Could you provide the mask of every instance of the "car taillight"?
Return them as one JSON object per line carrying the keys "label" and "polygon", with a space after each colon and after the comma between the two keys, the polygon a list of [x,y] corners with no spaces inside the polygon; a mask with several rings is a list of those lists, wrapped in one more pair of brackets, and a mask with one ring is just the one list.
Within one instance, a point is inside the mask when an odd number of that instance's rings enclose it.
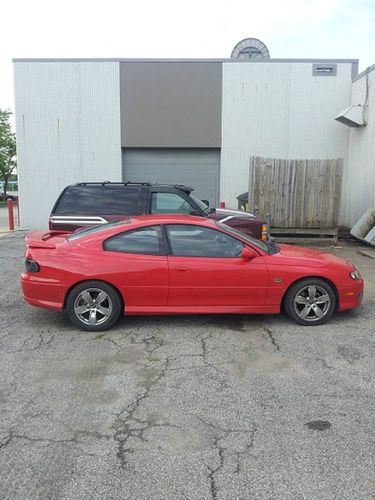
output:
{"label": "car taillight", "polygon": [[27,258],[26,260],[25,258],[25,268],[27,272],[35,273],[40,271],[40,267],[38,263],[37,262]]}
{"label": "car taillight", "polygon": [[266,241],[268,238],[268,231],[266,223],[261,226],[261,239],[262,241]]}

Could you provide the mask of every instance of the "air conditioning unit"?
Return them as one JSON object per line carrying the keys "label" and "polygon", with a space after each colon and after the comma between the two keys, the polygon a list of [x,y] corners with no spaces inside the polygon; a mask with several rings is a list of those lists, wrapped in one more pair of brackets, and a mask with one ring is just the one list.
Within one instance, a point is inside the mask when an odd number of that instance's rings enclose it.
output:
{"label": "air conditioning unit", "polygon": [[367,107],[366,105],[352,105],[344,110],[343,112],[338,115],[335,119],[336,120],[345,125],[351,127],[359,127],[367,125],[367,123],[364,118]]}

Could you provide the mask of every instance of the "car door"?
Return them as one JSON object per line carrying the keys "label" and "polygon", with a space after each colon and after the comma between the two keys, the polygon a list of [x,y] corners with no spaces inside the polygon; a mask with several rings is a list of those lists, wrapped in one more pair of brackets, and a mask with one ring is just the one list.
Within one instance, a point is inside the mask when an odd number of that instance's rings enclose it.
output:
{"label": "car door", "polygon": [[110,282],[114,283],[121,291],[125,299],[125,311],[128,313],[152,311],[152,308],[159,308],[167,305],[167,301],[169,282],[169,275],[165,244],[160,225],[154,225],[123,232],[111,237],[103,242],[103,260],[100,268],[106,267]]}
{"label": "car door", "polygon": [[221,231],[200,225],[170,224],[164,226],[166,232],[171,253],[168,257],[170,276],[170,283],[168,305],[179,307],[200,306],[205,307],[224,306],[244,306],[251,307],[264,305],[268,287],[268,270],[262,255],[249,260],[239,257],[244,247],[244,243],[237,239],[232,237]]}

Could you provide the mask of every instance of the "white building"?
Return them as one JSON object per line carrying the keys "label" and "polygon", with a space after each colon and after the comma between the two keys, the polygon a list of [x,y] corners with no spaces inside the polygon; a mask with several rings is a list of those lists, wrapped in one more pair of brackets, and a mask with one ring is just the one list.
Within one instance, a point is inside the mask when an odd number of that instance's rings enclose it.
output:
{"label": "white building", "polygon": [[46,228],[50,211],[58,195],[66,185],[82,181],[147,181],[186,184],[196,188],[195,193],[215,206],[222,200],[229,206],[237,206],[237,196],[248,190],[249,162],[252,155],[288,159],[323,159],[344,158],[345,172],[343,186],[341,223],[352,224],[370,205],[375,205],[374,112],[369,103],[374,100],[374,67],[370,69],[367,79],[368,97],[367,127],[352,129],[333,119],[351,104],[364,104],[366,97],[366,75],[357,75],[358,60],[320,60],[234,59],[218,60],[49,60],[21,59],[14,60],[18,161],[21,225],[26,229]]}

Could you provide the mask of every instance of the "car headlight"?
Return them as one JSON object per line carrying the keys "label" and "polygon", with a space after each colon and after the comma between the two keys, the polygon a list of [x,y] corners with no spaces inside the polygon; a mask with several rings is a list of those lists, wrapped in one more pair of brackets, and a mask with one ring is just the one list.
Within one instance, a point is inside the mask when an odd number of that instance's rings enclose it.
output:
{"label": "car headlight", "polygon": [[353,280],[357,280],[361,279],[361,276],[358,270],[357,270],[350,272],[349,275]]}

